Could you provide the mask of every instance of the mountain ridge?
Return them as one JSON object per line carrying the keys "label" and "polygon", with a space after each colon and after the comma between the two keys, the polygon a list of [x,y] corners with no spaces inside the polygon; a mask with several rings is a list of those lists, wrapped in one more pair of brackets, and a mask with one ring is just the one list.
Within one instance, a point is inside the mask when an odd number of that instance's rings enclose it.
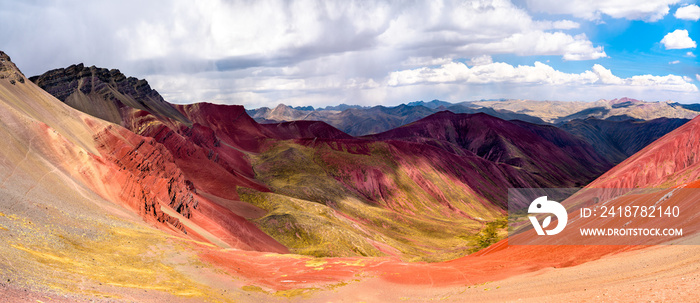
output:
{"label": "mountain ridge", "polygon": [[170,118],[189,125],[189,121],[162,98],[158,92],[152,89],[146,80],[142,80],[132,77],[127,77],[117,69],[98,68],[94,66],[86,67],[82,63],[64,68],[55,69],[38,76],[31,77],[30,81],[34,82],[43,89],[70,106],[99,118],[118,124],[123,120],[124,110],[144,110],[154,114]]}
{"label": "mountain ridge", "polygon": [[280,104],[273,109],[264,107],[256,109],[247,110],[250,116],[260,123],[275,123],[299,120],[314,120],[323,121],[353,136],[360,136],[380,133],[415,121],[440,111],[447,110],[457,113],[485,113],[506,120],[518,120],[538,124],[562,124],[572,120],[589,118],[627,120],[631,119],[650,120],[665,117],[669,118],[690,119],[700,114],[691,105],[679,106],[671,102],[649,102],[626,98],[607,100],[600,100],[592,102],[544,101],[518,100],[472,101],[453,103],[435,100],[430,102],[416,101],[391,107],[383,106],[366,107],[358,106],[326,107],[326,109],[303,110]]}
{"label": "mountain ridge", "polygon": [[[379,134],[366,137],[383,140],[390,139],[401,139],[416,142],[428,142],[438,140],[430,145],[445,147],[445,143],[456,145],[490,161],[512,165],[537,174],[535,178],[552,174],[549,178],[564,180],[576,180],[576,175],[584,175],[591,179],[601,172],[613,167],[586,142],[552,126],[544,126],[518,121],[507,121],[483,113],[471,114],[457,114],[447,111],[442,111],[407,125]],[[565,186],[576,187],[590,182],[584,178]],[[454,146],[447,150],[456,150]],[[565,153],[563,147],[568,149]],[[547,186],[543,181],[542,186]]]}

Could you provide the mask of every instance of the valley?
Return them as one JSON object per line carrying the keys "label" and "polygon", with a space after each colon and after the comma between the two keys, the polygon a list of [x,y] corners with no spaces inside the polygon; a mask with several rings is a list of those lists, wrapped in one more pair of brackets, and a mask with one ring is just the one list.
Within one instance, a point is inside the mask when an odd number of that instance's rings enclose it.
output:
{"label": "valley", "polygon": [[[63,302],[96,300],[197,302],[256,301],[412,301],[441,300],[449,301],[556,300],[588,300],[588,290],[607,300],[693,298],[687,287],[697,280],[697,248],[693,245],[646,246],[636,245],[511,245],[507,244],[508,188],[569,188],[698,187],[698,119],[694,111],[668,103],[652,103],[628,99],[575,104],[567,107],[558,102],[514,101],[478,101],[455,104],[433,101],[398,106],[315,110],[286,108],[248,110],[242,106],[205,103],[178,105],[169,103],[144,80],[129,77],[116,70],[78,64],[27,79],[6,54],[0,52],[0,136],[5,144],[0,153],[0,238],[1,242],[0,290],[10,302],[26,299]],[[653,297],[637,293],[639,286],[662,288]],[[693,227],[686,240],[690,243],[699,236]],[[554,281],[562,283],[556,290],[546,286]],[[651,282],[650,273],[661,273]]]}

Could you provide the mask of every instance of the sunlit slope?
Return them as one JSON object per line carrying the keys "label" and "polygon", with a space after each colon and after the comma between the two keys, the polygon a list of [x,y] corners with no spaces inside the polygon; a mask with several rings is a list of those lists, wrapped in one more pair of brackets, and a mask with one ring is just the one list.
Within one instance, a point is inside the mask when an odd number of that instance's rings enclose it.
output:
{"label": "sunlit slope", "polygon": [[[33,297],[43,300],[52,297],[61,300],[86,300],[96,297],[117,299],[125,297],[140,301],[221,298],[211,288],[196,281],[182,272],[183,268],[195,267],[196,261],[187,242],[178,240],[143,223],[144,218],[155,225],[159,217],[139,215],[138,208],[133,209],[118,197],[135,192],[107,189],[116,187],[115,182],[133,182],[110,161],[106,152],[95,139],[94,133],[111,129],[107,123],[71,109],[28,81],[19,81],[17,77],[23,77],[5,54],[0,52],[0,63],[4,77],[0,77],[0,139],[3,143],[0,153],[0,240],[0,275],[3,281],[0,291],[4,301],[12,302]],[[141,189],[144,198],[158,198]]]}
{"label": "sunlit slope", "polygon": [[607,172],[588,186],[593,187],[628,188],[645,187],[672,187],[695,181],[700,177],[700,121],[697,117],[652,143]]}
{"label": "sunlit slope", "polygon": [[244,191],[241,196],[243,200],[271,211],[268,215],[256,221],[266,231],[295,251],[320,256],[377,255],[387,254],[434,261],[454,258],[468,253],[478,246],[475,236],[486,224],[504,216],[500,208],[474,192],[456,173],[478,173],[472,168],[461,168],[462,162],[452,168],[444,164],[429,163],[416,154],[404,154],[395,146],[379,142],[367,142],[360,140],[338,140],[307,139],[294,142],[282,142],[253,158],[254,168],[259,179],[269,185],[277,195]]}
{"label": "sunlit slope", "polygon": [[[42,90],[28,80],[12,80],[12,76],[24,79],[22,74],[4,53],[0,52],[0,65],[2,69],[0,79],[3,85],[0,91],[0,97],[6,110],[1,113],[7,116],[22,117],[43,123],[76,145],[94,154],[98,153],[92,141],[92,128],[87,125],[84,118],[90,116],[80,112],[72,110],[61,103],[56,104],[56,98]],[[96,128],[106,124],[99,122],[93,122]],[[19,123],[17,122],[5,122],[9,123]]]}

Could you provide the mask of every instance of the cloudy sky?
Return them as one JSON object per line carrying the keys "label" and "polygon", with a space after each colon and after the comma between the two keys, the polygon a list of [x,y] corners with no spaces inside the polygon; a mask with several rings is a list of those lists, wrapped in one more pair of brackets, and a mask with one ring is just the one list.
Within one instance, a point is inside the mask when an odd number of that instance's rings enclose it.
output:
{"label": "cloudy sky", "polygon": [[175,103],[208,102],[244,105],[249,108],[280,104],[324,106],[337,104],[392,105],[418,100],[440,99],[453,102],[499,98],[547,100],[584,100],[611,99],[625,96],[651,101],[671,100],[687,103],[700,103],[700,70],[698,44],[700,37],[700,8],[695,0],[567,0],[395,1],[295,1],[165,0],[74,1],[4,0],[0,9],[0,46],[28,76],[77,63],[119,69],[127,75],[145,79],[169,101]]}

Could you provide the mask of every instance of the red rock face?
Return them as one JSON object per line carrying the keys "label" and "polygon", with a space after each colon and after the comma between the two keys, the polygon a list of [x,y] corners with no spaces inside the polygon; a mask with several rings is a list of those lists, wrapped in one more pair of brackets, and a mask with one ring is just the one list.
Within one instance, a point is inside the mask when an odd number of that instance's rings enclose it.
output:
{"label": "red rock face", "polygon": [[230,146],[221,143],[219,139],[215,137],[210,129],[197,124],[191,128],[182,127],[177,132],[158,122],[141,131],[142,135],[152,137],[158,142],[164,145],[174,155],[176,163],[197,186],[207,192],[229,199],[238,199],[234,186],[242,186],[262,191],[267,191],[266,187],[254,180],[254,172],[244,153]]}
{"label": "red rock face", "polygon": [[108,127],[94,136],[97,146],[105,160],[116,165],[123,178],[120,183],[122,188],[119,196],[124,203],[147,219],[153,218],[159,222],[168,223],[186,233],[186,230],[179,220],[166,214],[161,211],[161,206],[168,206],[185,217],[190,218],[197,205],[183,174],[174,162],[174,159],[168,150],[162,145],[157,143],[154,139],[138,136],[122,128]]}
{"label": "red rock face", "polygon": [[662,137],[613,168],[591,183],[588,187],[617,188],[672,187],[697,180],[700,176],[700,118],[696,118]]}
{"label": "red rock face", "polygon": [[[182,127],[179,133],[158,122],[152,122],[140,131],[147,136],[145,140],[157,150],[152,153],[162,157],[144,158],[140,149],[129,151],[113,147],[108,154],[122,153],[126,156],[115,156],[115,160],[125,171],[136,172],[137,179],[143,175],[138,172],[149,173],[146,178],[138,182],[147,184],[153,178],[169,176],[166,180],[155,181],[149,190],[159,192],[162,200],[166,192],[171,199],[169,206],[186,218],[199,229],[205,230],[207,235],[199,233],[199,239],[216,243],[222,243],[238,249],[268,251],[282,253],[289,252],[286,248],[260,230],[254,225],[236,213],[236,209],[230,209],[197,194],[193,199],[193,192],[201,191],[219,197],[232,200],[237,200],[236,186],[243,186],[263,191],[268,190],[252,179],[252,170],[241,152],[221,144],[210,129],[196,123],[192,128]],[[106,142],[104,146],[114,146],[119,144]],[[140,148],[147,144],[141,144]],[[145,152],[150,151],[148,147]]]}
{"label": "red rock face", "polygon": [[[189,180],[187,174],[192,167],[179,165],[181,161],[196,160],[209,161],[197,145],[186,145],[179,148],[171,147],[179,153],[174,156],[167,147],[167,143],[190,141],[182,140],[171,141],[158,136],[154,138],[140,136],[118,126],[109,126],[94,137],[105,164],[115,167],[101,178],[106,184],[103,194],[137,212],[147,221],[165,223],[164,227],[167,231],[169,226],[179,230],[195,239],[244,250],[254,250],[284,253],[289,251],[242,217],[202,196],[196,194],[199,179]],[[201,154],[200,159],[192,156]],[[170,134],[177,139],[177,134]],[[222,169],[222,174],[229,173]],[[205,164],[195,163],[201,167]],[[213,191],[218,194],[222,192]]]}
{"label": "red rock face", "polygon": [[193,122],[209,128],[214,132],[221,141],[235,148],[247,151],[255,152],[259,151],[264,142],[269,136],[260,125],[247,115],[243,106],[227,105],[218,105],[207,103],[200,103],[196,104],[184,105],[177,106],[177,109]]}

